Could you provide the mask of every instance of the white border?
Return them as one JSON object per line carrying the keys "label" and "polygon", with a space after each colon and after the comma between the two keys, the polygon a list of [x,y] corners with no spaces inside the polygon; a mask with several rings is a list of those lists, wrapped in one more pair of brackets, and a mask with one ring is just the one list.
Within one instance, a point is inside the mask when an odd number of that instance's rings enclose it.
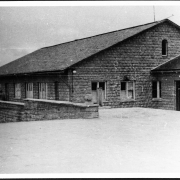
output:
{"label": "white border", "polygon": [[[9,7],[14,6],[12,7],[17,7],[22,6],[20,7],[27,6],[153,6],[151,5],[160,6],[180,6],[180,2],[174,1],[63,1],[59,2],[49,1],[44,1],[42,4],[42,1],[27,1],[29,2],[17,1],[16,2],[10,1],[6,2],[6,1],[2,2],[1,0],[0,5],[0,7]],[[56,177],[65,178],[82,178],[86,177],[97,178],[118,178],[120,177],[127,178],[131,177],[132,178],[175,178],[180,177],[180,173],[61,173],[57,174],[53,173],[54,174],[0,174],[0,178],[30,178],[58,178]]]}
{"label": "white border", "polygon": [[96,178],[120,178],[118,177],[125,178],[130,178],[128,177],[135,178],[171,178],[175,178],[180,177],[180,173],[64,173],[58,174],[52,173],[54,174],[13,174],[9,175],[5,174],[0,175],[0,178],[28,178],[26,177],[31,178],[83,178],[87,177]]}
{"label": "white border", "polygon": [[7,1],[2,1],[4,2],[0,2],[0,6],[21,6],[153,6],[151,5],[160,6],[176,6],[180,5],[180,2],[178,1],[43,1],[43,4],[42,1]]}

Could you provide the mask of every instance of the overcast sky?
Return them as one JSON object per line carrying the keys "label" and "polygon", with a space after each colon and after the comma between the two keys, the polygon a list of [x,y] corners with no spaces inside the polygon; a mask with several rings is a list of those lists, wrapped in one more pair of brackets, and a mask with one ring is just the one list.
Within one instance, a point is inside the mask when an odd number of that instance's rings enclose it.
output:
{"label": "overcast sky", "polygon": [[[31,7],[8,7],[0,6],[0,65],[5,64],[22,56],[42,47],[58,44],[72,40],[86,37],[98,34],[147,23],[154,21],[153,10],[153,5],[141,6],[124,6],[119,6],[86,6],[65,6],[55,6],[39,7],[35,6]],[[169,19],[180,25],[180,6],[176,6],[156,6],[155,7],[156,20],[160,20],[168,17],[173,14],[175,15]]]}

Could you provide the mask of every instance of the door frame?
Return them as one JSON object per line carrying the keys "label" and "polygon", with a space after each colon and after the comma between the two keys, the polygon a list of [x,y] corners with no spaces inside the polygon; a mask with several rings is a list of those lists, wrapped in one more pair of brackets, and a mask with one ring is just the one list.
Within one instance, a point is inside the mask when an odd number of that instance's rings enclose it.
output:
{"label": "door frame", "polygon": [[[38,91],[39,93],[38,94],[39,94],[39,99],[47,99],[47,83],[46,82],[39,82],[39,85],[38,85]],[[44,88],[43,86],[45,86]],[[44,92],[43,89],[44,89]],[[45,88],[45,89],[44,89]]]}
{"label": "door frame", "polygon": [[[103,100],[104,98],[103,102],[106,101],[107,95],[107,81],[101,81],[103,80],[97,81],[98,80],[94,80],[92,81],[91,82],[91,93],[93,96],[93,92],[96,93],[96,102],[93,103],[95,104],[99,104],[99,100],[97,99],[99,99],[98,95],[99,83],[104,83],[104,96]],[[92,83],[96,83],[96,90],[92,90]]]}
{"label": "door frame", "polygon": [[176,94],[175,92],[176,96],[176,101],[175,108],[176,106],[176,111],[180,111],[180,92],[178,94],[178,89],[179,87],[179,92],[180,90],[180,81],[175,81],[175,88]]}
{"label": "door frame", "polygon": [[[29,83],[25,83],[25,93],[26,91],[25,95],[26,93],[26,98],[33,98],[34,97],[33,93],[34,93],[33,89],[34,87],[32,82],[27,82]],[[31,89],[31,90],[30,91],[30,89]]]}

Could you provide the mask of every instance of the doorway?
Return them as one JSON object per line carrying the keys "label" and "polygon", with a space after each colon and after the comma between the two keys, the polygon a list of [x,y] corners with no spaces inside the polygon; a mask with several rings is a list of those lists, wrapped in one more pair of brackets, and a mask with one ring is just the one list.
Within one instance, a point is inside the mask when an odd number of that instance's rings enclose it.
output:
{"label": "doorway", "polygon": [[26,83],[26,98],[33,98],[33,83]]}
{"label": "doorway", "polygon": [[93,103],[98,104],[101,106],[102,106],[104,101],[105,101],[106,97],[106,83],[104,82],[92,82],[91,85],[92,95],[92,99]]}
{"label": "doorway", "polygon": [[180,111],[180,81],[176,81],[176,110],[179,111]]}

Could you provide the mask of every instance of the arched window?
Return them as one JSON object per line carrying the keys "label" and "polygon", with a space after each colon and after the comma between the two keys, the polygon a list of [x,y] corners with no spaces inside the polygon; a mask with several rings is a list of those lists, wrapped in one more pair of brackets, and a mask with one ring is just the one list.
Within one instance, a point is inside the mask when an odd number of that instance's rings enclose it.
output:
{"label": "arched window", "polygon": [[162,56],[167,56],[168,50],[168,42],[165,38],[162,42]]}

